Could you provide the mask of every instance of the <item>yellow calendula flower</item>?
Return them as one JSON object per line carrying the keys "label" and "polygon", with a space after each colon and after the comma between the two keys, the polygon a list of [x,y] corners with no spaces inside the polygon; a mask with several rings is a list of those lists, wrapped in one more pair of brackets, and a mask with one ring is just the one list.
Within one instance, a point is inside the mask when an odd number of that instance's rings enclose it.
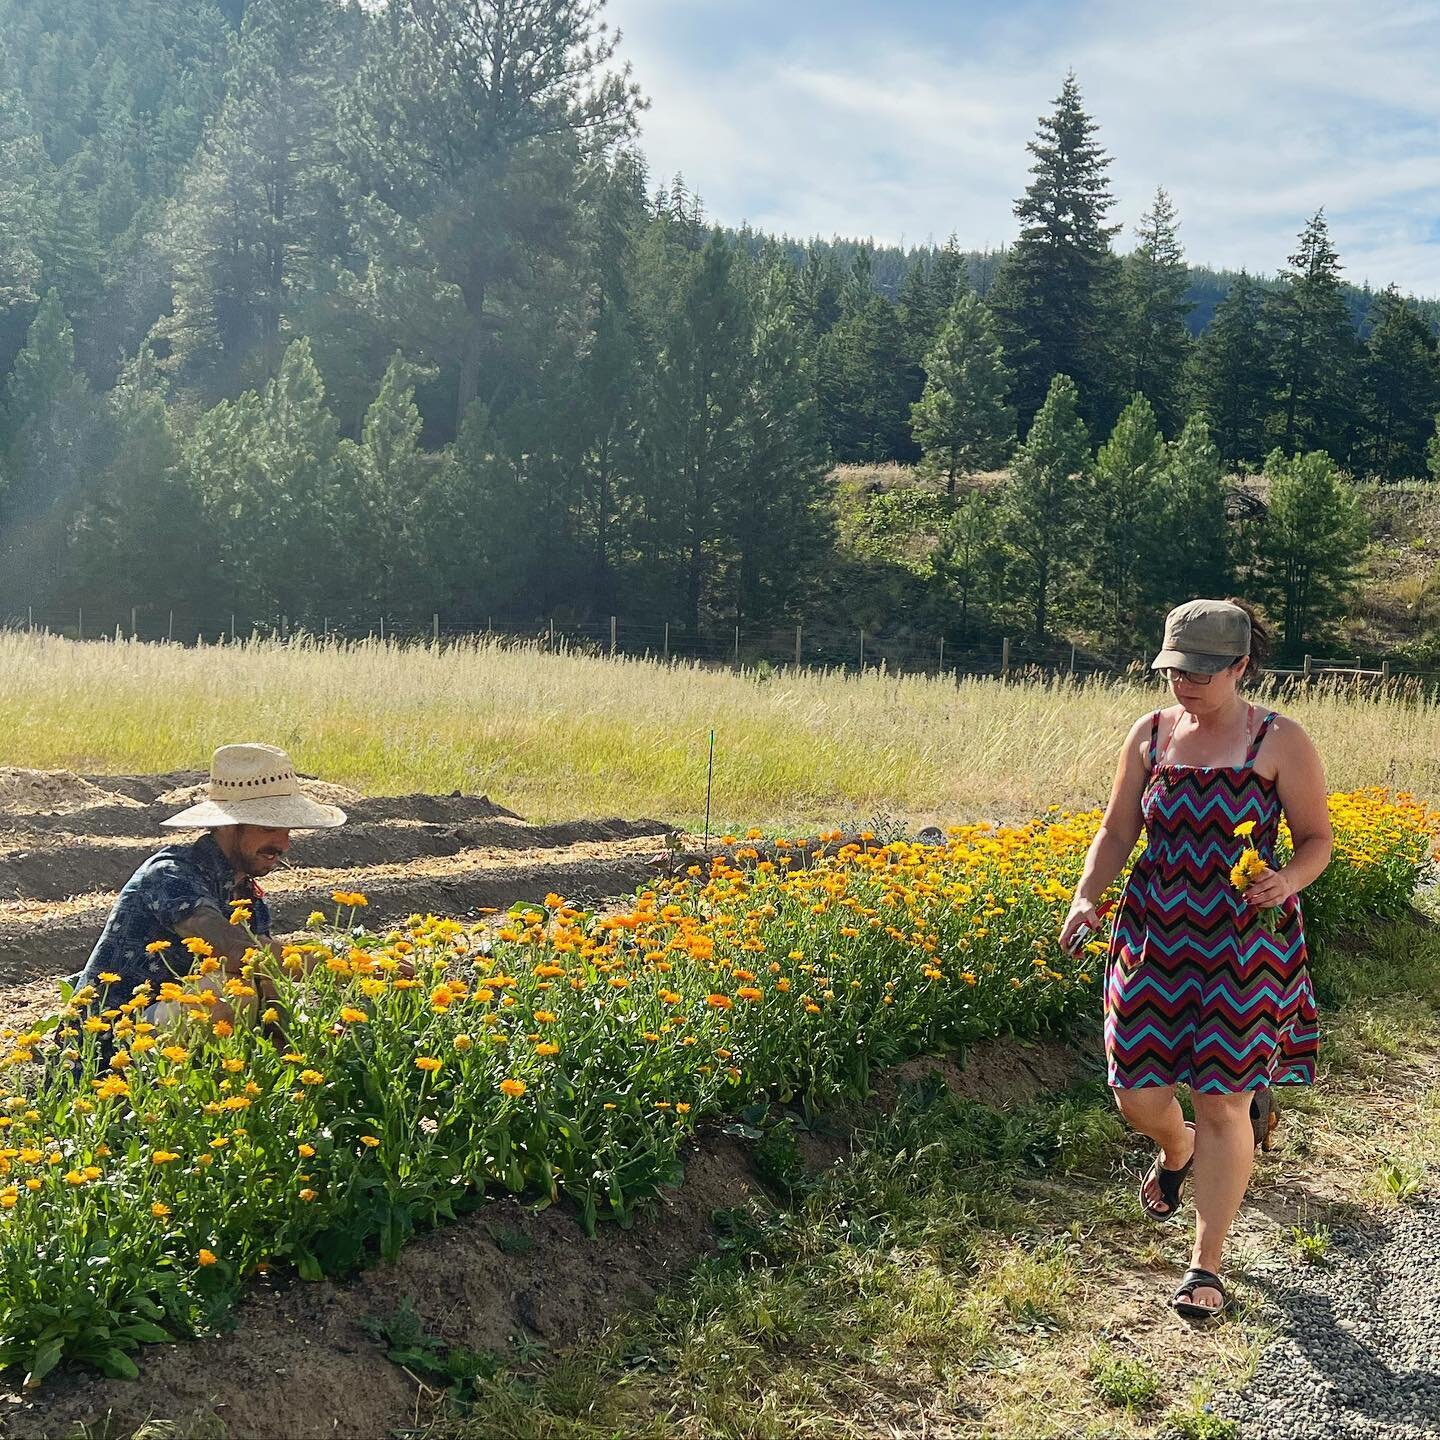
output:
{"label": "yellow calendula flower", "polygon": [[172,947],[172,942],[168,940],[162,939],[150,943],[146,945],[145,950],[147,954],[160,954]]}
{"label": "yellow calendula flower", "polygon": [[462,1033],[455,1036],[452,1041],[453,1048],[457,1051],[462,1052],[469,1051],[473,1046],[473,1040],[470,1035]]}
{"label": "yellow calendula flower", "polygon": [[417,1069],[427,1073],[434,1073],[442,1068],[443,1063],[439,1058],[428,1056],[420,1056],[414,1062]]}
{"label": "yellow calendula flower", "polygon": [[305,1159],[309,1159],[314,1157],[316,1153],[315,1147],[307,1143],[301,1143],[297,1148],[297,1152],[300,1157]]}
{"label": "yellow calendula flower", "polygon": [[341,1021],[348,1024],[363,1024],[368,1022],[368,1016],[366,1012],[352,1007],[343,1007],[340,1012]]}
{"label": "yellow calendula flower", "polygon": [[362,1144],[369,1148],[377,1148],[381,1143],[380,1139],[375,1136],[366,1134],[360,1137]]}
{"label": "yellow calendula flower", "polygon": [[508,1078],[500,1082],[499,1088],[503,1094],[511,1098],[519,1098],[525,1094],[527,1087],[523,1081],[513,1078]]}
{"label": "yellow calendula flower", "polygon": [[322,1073],[313,1069],[307,1069],[302,1071],[299,1078],[301,1083],[308,1086],[316,1086],[321,1085],[324,1081],[324,1077]]}
{"label": "yellow calendula flower", "polygon": [[151,1204],[150,1211],[153,1218],[160,1219],[168,1218],[172,1213],[170,1207],[158,1201]]}
{"label": "yellow calendula flower", "polygon": [[217,1258],[213,1252],[205,1248],[201,1248],[198,1253],[197,1258],[198,1263],[203,1267],[211,1266],[217,1263]]}
{"label": "yellow calendula flower", "polygon": [[99,974],[99,981],[103,984],[116,984],[121,982],[121,976],[117,973],[106,971]]}
{"label": "yellow calendula flower", "polygon": [[177,1153],[162,1149],[158,1149],[152,1152],[151,1161],[152,1165],[159,1166],[171,1163],[180,1159]]}

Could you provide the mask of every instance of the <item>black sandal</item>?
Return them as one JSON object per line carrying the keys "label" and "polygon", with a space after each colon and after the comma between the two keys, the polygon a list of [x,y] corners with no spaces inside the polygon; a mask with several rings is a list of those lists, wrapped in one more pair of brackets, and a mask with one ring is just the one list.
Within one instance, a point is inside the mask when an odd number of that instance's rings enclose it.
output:
{"label": "black sandal", "polygon": [[[1193,1168],[1194,1156],[1193,1151],[1190,1159],[1182,1168],[1171,1170],[1162,1166],[1160,1156],[1157,1155],[1139,1190],[1139,1202],[1144,1213],[1152,1220],[1161,1223],[1168,1222],[1178,1213],[1184,1183]],[[1145,1190],[1152,1181],[1156,1184],[1162,1201],[1170,1208],[1163,1210],[1155,1207],[1146,1199]],[[1186,1122],[1188,1130],[1194,1131],[1194,1125]]]}
{"label": "black sandal", "polygon": [[[1211,1320],[1223,1315],[1229,1306],[1229,1298],[1219,1277],[1211,1272],[1197,1267],[1193,1267],[1188,1270],[1170,1302],[1171,1307],[1184,1318],[1195,1320]],[[1201,1288],[1215,1289],[1221,1297],[1219,1306],[1207,1306],[1194,1301],[1195,1291]]]}
{"label": "black sandal", "polygon": [[1279,1109],[1272,1088],[1262,1087],[1253,1092],[1250,1104],[1250,1116],[1255,1143],[1266,1154],[1271,1150],[1273,1134],[1279,1122]]}

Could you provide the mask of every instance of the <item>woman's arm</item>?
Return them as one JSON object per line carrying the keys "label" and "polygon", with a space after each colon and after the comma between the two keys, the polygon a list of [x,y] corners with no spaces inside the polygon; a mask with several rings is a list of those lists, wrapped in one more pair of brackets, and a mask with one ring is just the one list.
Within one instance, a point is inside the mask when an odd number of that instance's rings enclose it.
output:
{"label": "woman's arm", "polygon": [[1116,880],[1131,856],[1143,826],[1142,799],[1149,774],[1141,748],[1148,743],[1151,717],[1146,715],[1133,726],[1122,749],[1111,794],[1101,825],[1090,847],[1082,874],[1061,932],[1061,944],[1068,949],[1079,926],[1088,925],[1092,931],[1100,929],[1101,923],[1096,907],[1104,893]]}
{"label": "woman's arm", "polygon": [[1316,748],[1300,725],[1281,719],[1274,724],[1273,743],[1277,743],[1277,789],[1293,841],[1292,859],[1278,871],[1266,870],[1245,890],[1245,898],[1252,907],[1261,908],[1280,905],[1312,883],[1326,869],[1332,856],[1333,838],[1323,766]]}

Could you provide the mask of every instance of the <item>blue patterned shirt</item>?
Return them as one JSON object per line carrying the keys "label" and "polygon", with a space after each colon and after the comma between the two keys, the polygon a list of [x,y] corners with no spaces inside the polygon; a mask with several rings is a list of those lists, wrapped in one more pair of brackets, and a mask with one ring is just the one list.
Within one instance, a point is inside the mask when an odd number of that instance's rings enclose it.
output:
{"label": "blue patterned shirt", "polygon": [[[100,987],[108,1007],[125,1003],[141,983],[149,981],[155,994],[161,983],[189,972],[191,959],[174,927],[199,910],[208,908],[228,920],[230,901],[243,898],[251,904],[253,917],[251,928],[258,937],[271,935],[269,908],[253,880],[238,880],[211,832],[197,841],[166,847],[145,861],[121,890],[88,962],[72,983]],[[170,950],[147,954],[147,946],[162,939],[170,942]],[[119,974],[120,982],[100,986],[101,973]]]}

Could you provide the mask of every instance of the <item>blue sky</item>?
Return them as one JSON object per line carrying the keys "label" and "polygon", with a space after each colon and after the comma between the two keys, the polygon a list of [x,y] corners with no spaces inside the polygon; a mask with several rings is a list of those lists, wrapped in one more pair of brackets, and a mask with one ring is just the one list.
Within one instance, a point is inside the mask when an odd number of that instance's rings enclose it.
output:
{"label": "blue sky", "polygon": [[1192,261],[1269,272],[1283,263],[1305,218],[1323,204],[1348,278],[1440,295],[1440,5],[1431,0],[1208,0],[1204,5],[1163,0],[884,0],[610,0],[606,17],[625,34],[621,52],[650,101],[642,143],[658,179],[681,171],[715,220],[804,235],[869,235],[886,242],[942,240],[954,229],[964,247],[997,246],[1013,237],[1012,203],[1027,179],[1026,142],[1073,67],[1109,153],[1123,249],[1157,185],[1165,185],[1179,209],[1187,252]]}

